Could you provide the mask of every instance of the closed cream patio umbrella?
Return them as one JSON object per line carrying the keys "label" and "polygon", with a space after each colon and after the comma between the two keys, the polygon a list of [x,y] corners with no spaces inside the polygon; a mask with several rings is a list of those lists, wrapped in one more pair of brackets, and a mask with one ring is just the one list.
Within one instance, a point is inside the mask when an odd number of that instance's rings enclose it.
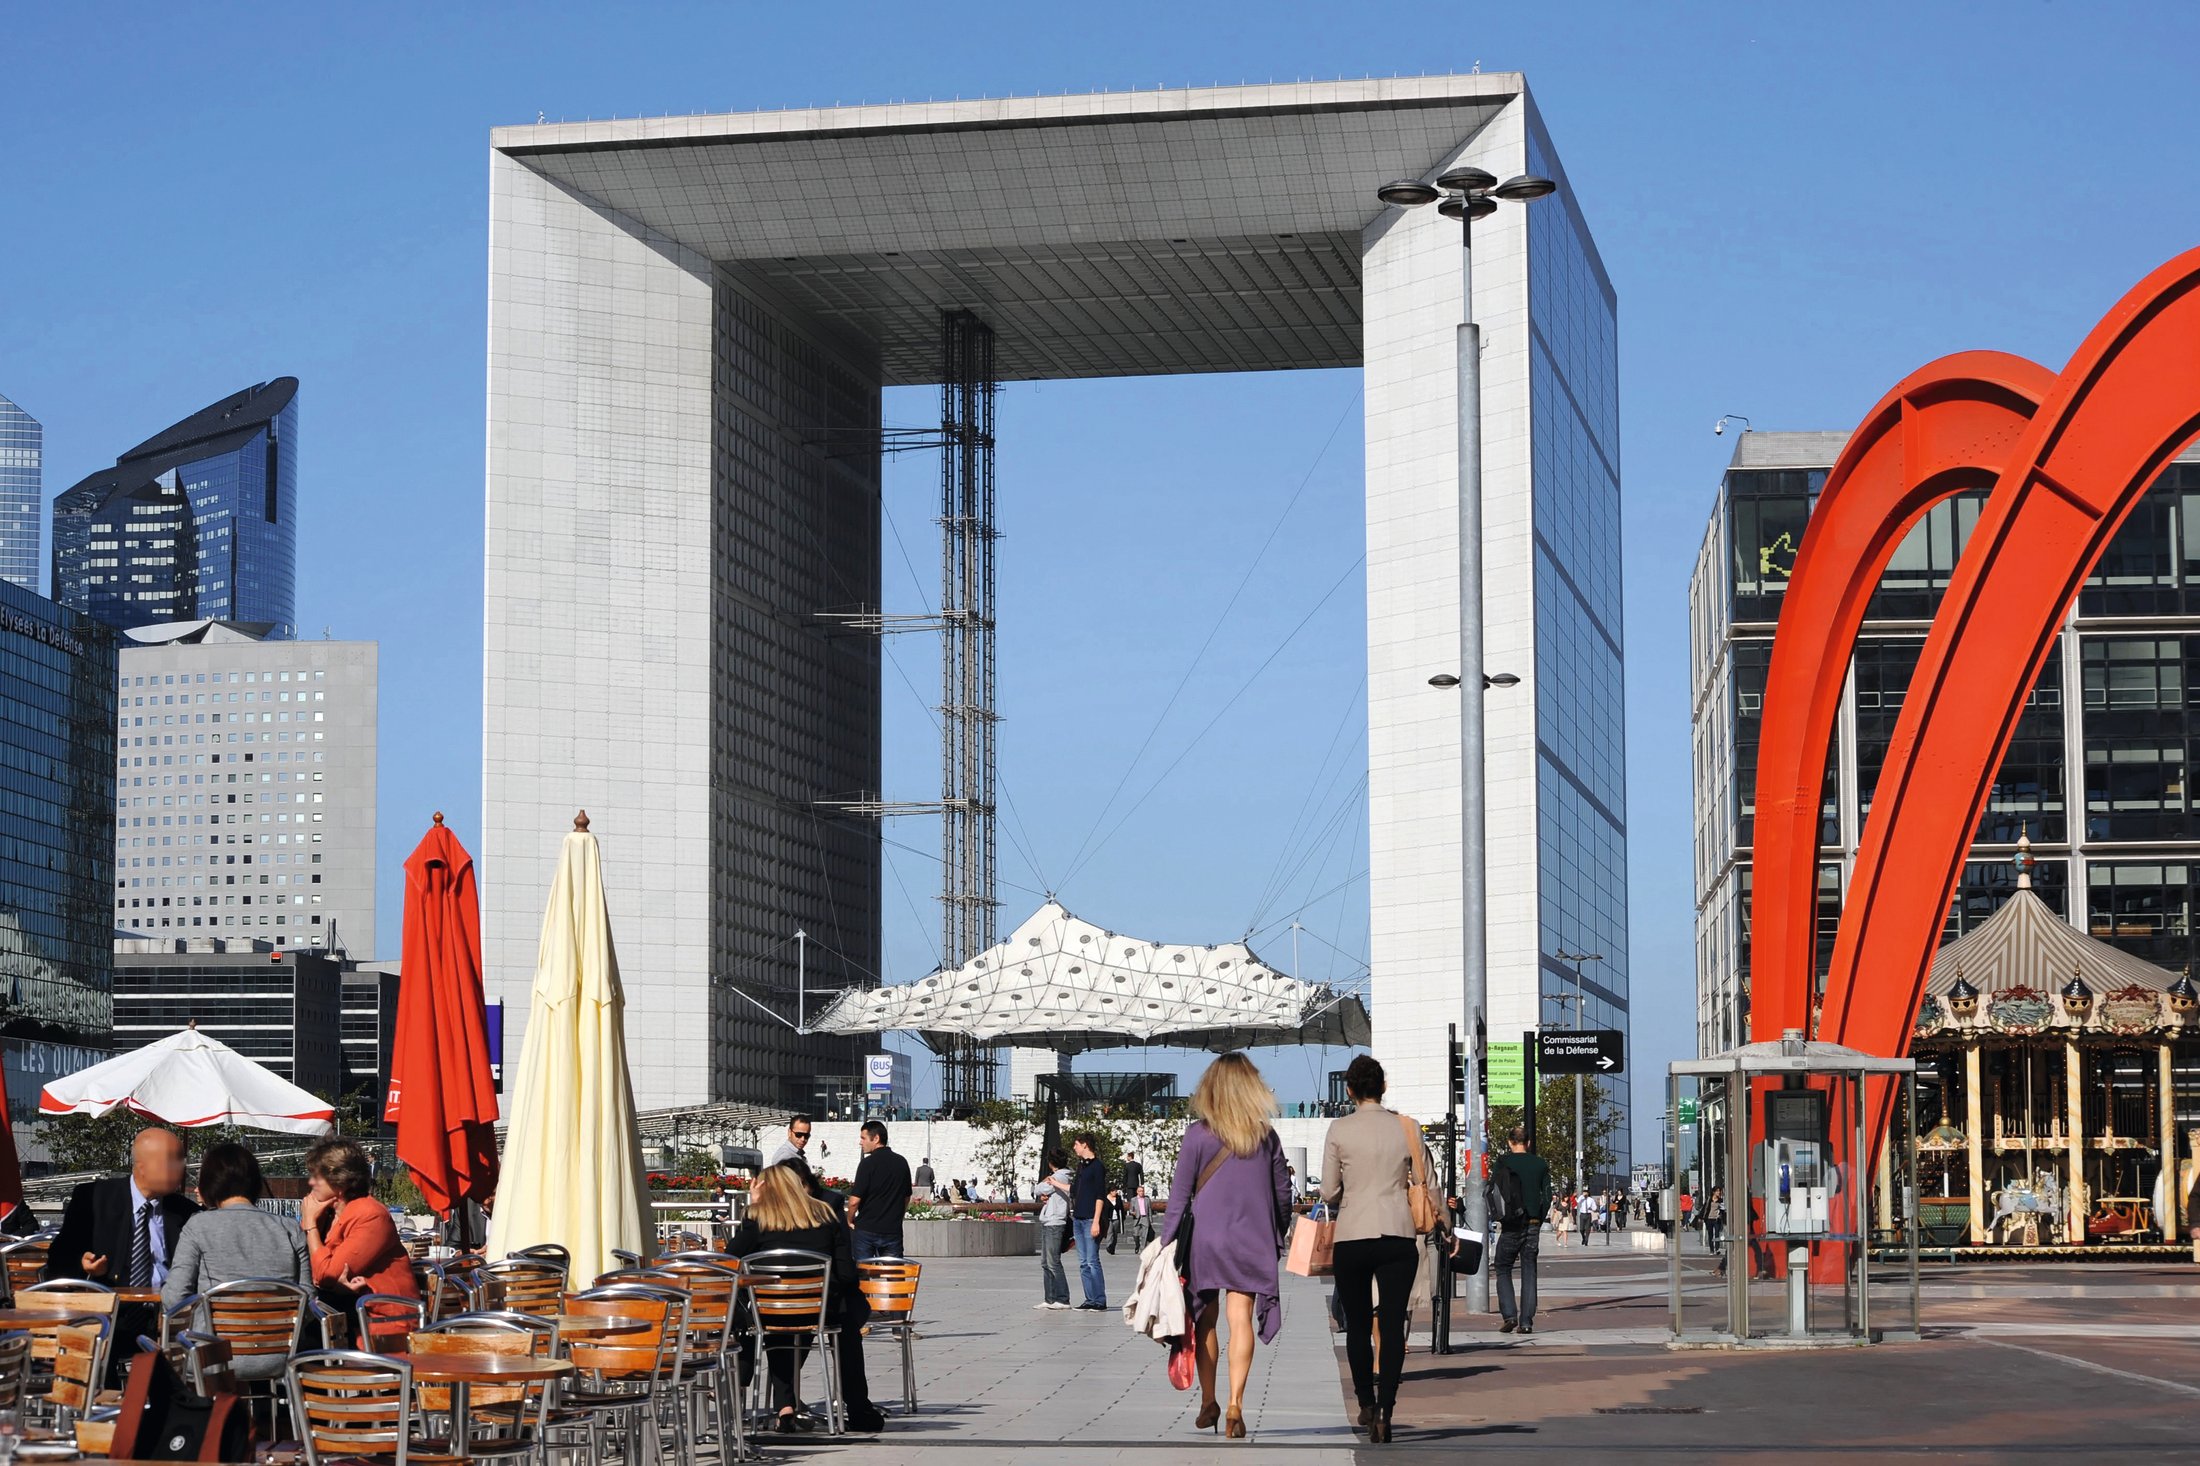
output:
{"label": "closed cream patio umbrella", "polygon": [[509,1129],[488,1240],[492,1257],[537,1244],[557,1243],[569,1250],[575,1287],[615,1267],[613,1248],[649,1256],[652,1235],[623,1027],[623,999],[601,877],[600,851],[583,810],[564,839],[544,919],[516,1087],[508,1099]]}

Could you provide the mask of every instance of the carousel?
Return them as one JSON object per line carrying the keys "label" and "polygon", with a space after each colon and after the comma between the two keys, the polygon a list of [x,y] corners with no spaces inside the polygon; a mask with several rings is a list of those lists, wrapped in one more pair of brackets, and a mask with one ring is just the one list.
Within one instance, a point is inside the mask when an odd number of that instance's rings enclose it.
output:
{"label": "carousel", "polygon": [[2032,1251],[2166,1246],[2185,1235],[2190,1222],[2200,1128],[2180,1147],[2174,1100],[2177,1046],[2200,1037],[2200,994],[2189,976],[2166,971],[2074,929],[2031,890],[2029,840],[2020,842],[2018,889],[1991,919],[1937,952],[1911,1050],[1918,1064],[1920,1223],[1927,1246]]}

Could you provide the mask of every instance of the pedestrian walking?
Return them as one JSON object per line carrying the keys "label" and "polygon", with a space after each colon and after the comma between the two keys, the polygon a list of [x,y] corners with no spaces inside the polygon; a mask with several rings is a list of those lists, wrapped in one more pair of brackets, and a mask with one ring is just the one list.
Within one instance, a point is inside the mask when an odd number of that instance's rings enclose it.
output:
{"label": "pedestrian walking", "polygon": [[935,1173],[932,1167],[929,1157],[923,1157],[914,1173],[912,1183],[916,1193],[921,1199],[929,1201],[935,1198],[937,1193]]}
{"label": "pedestrian walking", "polygon": [[914,1186],[906,1159],[889,1149],[887,1125],[877,1120],[867,1120],[858,1133],[863,1154],[850,1187],[847,1214],[852,1231],[853,1258],[858,1262],[879,1258],[903,1257],[903,1224]]}
{"label": "pedestrian walking", "polygon": [[[1551,1181],[1548,1163],[1528,1151],[1526,1128],[1515,1125],[1508,1134],[1508,1150],[1493,1163],[1493,1203],[1490,1210],[1500,1232],[1493,1260],[1502,1319],[1500,1331],[1532,1334],[1537,1302],[1537,1267],[1541,1224],[1551,1205]],[[1515,1270],[1520,1276],[1516,1307]]]}
{"label": "pedestrian walking", "polygon": [[1097,1155],[1097,1138],[1088,1132],[1075,1136],[1072,1146],[1078,1161],[1072,1193],[1072,1219],[1079,1262],[1080,1287],[1084,1298],[1076,1307],[1087,1312],[1107,1310],[1105,1276],[1100,1259],[1102,1231],[1109,1187],[1104,1165]]}
{"label": "pedestrian walking", "polygon": [[1070,1240],[1066,1234],[1071,1222],[1071,1199],[1074,1187],[1074,1174],[1069,1167],[1067,1155],[1058,1148],[1048,1155],[1035,1191],[1041,1205],[1040,1222],[1040,1251],[1042,1274],[1043,1298],[1036,1308],[1046,1310],[1069,1310],[1071,1306],[1063,1258]]}
{"label": "pedestrian walking", "polygon": [[[1245,1438],[1242,1403],[1253,1360],[1256,1328],[1261,1342],[1272,1341],[1281,1323],[1279,1269],[1291,1207],[1290,1171],[1269,1118],[1278,1111],[1275,1095],[1243,1053],[1228,1053],[1211,1063],[1188,1101],[1195,1119],[1184,1136],[1170,1193],[1172,1200],[1164,1236],[1176,1240],[1187,1289],[1195,1303],[1195,1357],[1203,1400],[1194,1427],[1210,1430],[1220,1416],[1227,1437]],[[1217,1404],[1218,1322],[1226,1313],[1229,1327],[1227,1408]]]}
{"label": "pedestrian walking", "polygon": [[1586,1248],[1589,1244],[1594,1223],[1594,1199],[1588,1192],[1581,1192],[1576,1199],[1576,1225],[1581,1245]]}
{"label": "pedestrian walking", "polygon": [[1322,1197],[1336,1212],[1333,1274],[1360,1423],[1374,1443],[1389,1442],[1416,1277],[1424,1253],[1407,1188],[1430,1174],[1419,1128],[1413,1120],[1381,1105],[1387,1080],[1380,1062],[1360,1054],[1347,1066],[1344,1085],[1357,1108],[1329,1126],[1323,1149]]}
{"label": "pedestrian walking", "polygon": [[1718,1257],[1718,1273],[1724,1276],[1726,1265],[1725,1256],[1720,1246],[1726,1218],[1726,1211],[1722,1187],[1714,1186],[1708,1194],[1703,1212],[1703,1227],[1707,1248]]}
{"label": "pedestrian walking", "polygon": [[1144,1193],[1144,1169],[1135,1152],[1127,1152],[1124,1158],[1115,1188],[1110,1197],[1111,1203],[1106,1248],[1110,1255],[1115,1254],[1126,1217],[1131,1227],[1133,1254],[1142,1251],[1144,1215],[1135,1203]]}

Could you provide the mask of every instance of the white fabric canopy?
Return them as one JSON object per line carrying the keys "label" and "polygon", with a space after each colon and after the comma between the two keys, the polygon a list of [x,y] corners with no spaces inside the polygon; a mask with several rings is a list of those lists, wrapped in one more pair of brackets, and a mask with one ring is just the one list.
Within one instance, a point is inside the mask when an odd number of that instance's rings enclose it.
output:
{"label": "white fabric canopy", "polygon": [[1156,943],[1105,931],[1049,901],[1003,941],[956,969],[938,972],[912,983],[848,992],[831,1004],[811,1025],[811,1031],[837,1034],[913,1029],[1074,1053],[1096,1048],[1158,1043],[1215,1050],[1298,1042],[1356,1046],[1368,1043],[1368,1018],[1359,998],[1275,972],[1243,942],[1209,946]]}
{"label": "white fabric canopy", "polygon": [[120,1105],[149,1118],[183,1128],[228,1124],[268,1131],[318,1137],[334,1133],[331,1105],[192,1027],[148,1045],[47,1084],[41,1092],[40,1109],[46,1115],[78,1114],[103,1115]]}
{"label": "white fabric canopy", "polygon": [[639,1137],[623,1028],[624,1000],[604,893],[599,845],[593,836],[578,830],[565,836],[545,913],[517,1081],[505,1107],[510,1121],[489,1235],[491,1256],[534,1245],[556,1242],[568,1248],[574,1278],[591,1279],[616,1267],[614,1249],[648,1256],[652,1249]]}

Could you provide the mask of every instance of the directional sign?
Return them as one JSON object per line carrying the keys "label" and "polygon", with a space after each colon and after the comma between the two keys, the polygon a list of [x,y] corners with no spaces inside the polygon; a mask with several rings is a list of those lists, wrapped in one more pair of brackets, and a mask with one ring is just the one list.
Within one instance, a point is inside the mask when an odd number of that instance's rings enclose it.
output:
{"label": "directional sign", "polygon": [[1525,1102],[1525,1045],[1520,1042],[1491,1042],[1487,1058],[1488,1102],[1494,1106],[1522,1106]]}
{"label": "directional sign", "polygon": [[1625,1067],[1624,1036],[1616,1030],[1557,1031],[1547,1030],[1538,1034],[1537,1065],[1539,1074],[1622,1073]]}
{"label": "directional sign", "polygon": [[1698,1100],[1691,1098],[1683,1098],[1678,1103],[1678,1123],[1685,1126],[1698,1124]]}

